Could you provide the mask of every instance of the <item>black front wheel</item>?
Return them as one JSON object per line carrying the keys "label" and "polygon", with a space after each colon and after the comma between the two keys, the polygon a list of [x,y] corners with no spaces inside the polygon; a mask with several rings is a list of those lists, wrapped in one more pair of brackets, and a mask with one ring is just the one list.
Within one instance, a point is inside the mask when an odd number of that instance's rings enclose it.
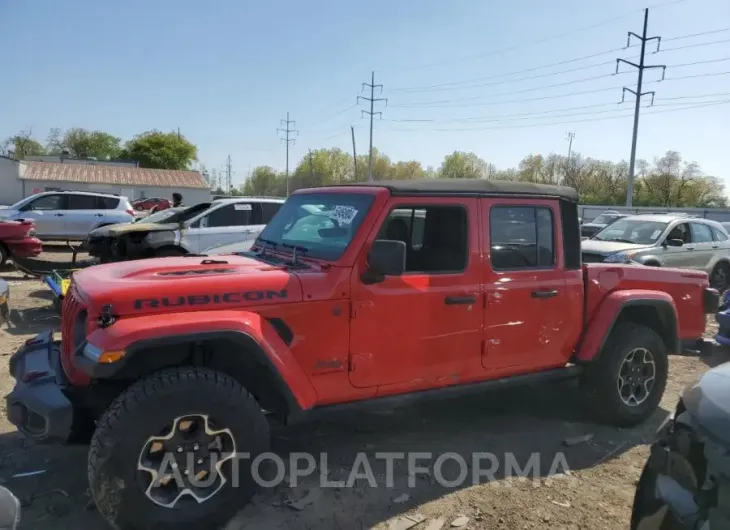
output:
{"label": "black front wheel", "polygon": [[710,275],[710,284],[712,288],[717,289],[721,293],[728,289],[730,281],[730,266],[726,263],[721,263],[716,265]]}
{"label": "black front wheel", "polygon": [[193,530],[219,528],[229,520],[257,491],[250,465],[254,457],[266,451],[269,443],[268,424],[256,400],[237,382],[226,375],[209,369],[187,367],[164,370],[134,384],[114,401],[99,422],[91,443],[88,468],[90,490],[99,511],[114,528],[134,530],[151,528]]}

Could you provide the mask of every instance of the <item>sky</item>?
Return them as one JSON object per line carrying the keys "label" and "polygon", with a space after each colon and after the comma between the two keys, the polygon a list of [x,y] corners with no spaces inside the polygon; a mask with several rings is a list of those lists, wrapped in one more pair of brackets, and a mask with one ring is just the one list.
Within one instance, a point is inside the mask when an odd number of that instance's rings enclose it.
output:
{"label": "sky", "polygon": [[643,91],[656,91],[653,108],[650,95],[644,98],[636,157],[651,160],[669,150],[679,150],[686,161],[698,161],[705,174],[720,176],[730,185],[730,0],[370,0],[366,3],[342,0],[197,0],[127,0],[118,3],[93,0],[0,0],[0,139],[30,128],[37,139],[44,140],[50,128],[80,127],[107,131],[126,140],[147,129],[179,130],[199,148],[199,159],[208,169],[222,170],[230,154],[235,184],[240,185],[255,165],[270,165],[284,171],[287,152],[277,129],[288,112],[298,135],[290,150],[291,170],[311,148],[338,147],[352,153],[351,125],[355,131],[357,154],[367,154],[370,123],[361,111],[370,105],[356,99],[375,71],[376,97],[388,100],[375,103],[374,146],[394,160],[413,160],[438,168],[444,156],[456,150],[472,151],[499,168],[515,167],[526,154],[568,153],[567,132],[574,132],[573,151],[589,157],[618,161],[630,157],[634,97],[628,93],[622,105],[622,85],[636,89],[637,70],[623,63],[615,76],[616,57],[638,61],[639,45],[625,49],[628,32],[642,33],[644,7],[649,7],[648,36],[662,36],[659,54],[654,40],[647,44],[646,64],[667,65],[664,82],[661,68],[645,70]]}

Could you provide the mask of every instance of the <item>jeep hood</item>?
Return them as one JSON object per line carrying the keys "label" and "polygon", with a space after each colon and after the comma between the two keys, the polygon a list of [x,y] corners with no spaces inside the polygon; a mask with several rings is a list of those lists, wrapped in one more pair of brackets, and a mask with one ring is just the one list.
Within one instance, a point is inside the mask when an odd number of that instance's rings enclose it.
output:
{"label": "jeep hood", "polygon": [[604,255],[607,255],[624,251],[635,251],[650,248],[650,246],[638,244],[633,244],[621,242],[602,241],[594,239],[590,239],[581,241],[581,250],[587,252]]}
{"label": "jeep hood", "polygon": [[302,301],[302,289],[299,279],[284,267],[267,264],[252,258],[232,255],[221,259],[207,259],[203,257],[180,257],[158,258],[99,265],[75,272],[73,279],[79,295],[89,308],[90,316],[99,315],[104,305],[111,305],[113,314],[117,316],[212,310],[285,303]]}
{"label": "jeep hood", "polygon": [[165,224],[161,224],[137,222],[138,223],[123,223],[105,226],[94,230],[88,235],[91,237],[115,237],[123,234],[135,232],[169,231],[178,230],[179,225],[175,223]]}
{"label": "jeep hood", "polygon": [[707,372],[693,385],[685,390],[682,398],[684,405],[689,413],[696,422],[726,447],[730,448],[730,361]]}

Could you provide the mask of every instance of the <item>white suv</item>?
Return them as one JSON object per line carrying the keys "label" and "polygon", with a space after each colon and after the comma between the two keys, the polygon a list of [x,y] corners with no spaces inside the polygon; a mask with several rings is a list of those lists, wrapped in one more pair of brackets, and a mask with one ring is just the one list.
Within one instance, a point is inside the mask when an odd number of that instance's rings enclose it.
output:
{"label": "white suv", "polygon": [[48,240],[83,239],[93,230],[104,225],[132,222],[135,217],[134,210],[126,197],[100,193],[68,191],[58,191],[56,192],[45,192],[28,197],[5,209],[0,209],[0,219],[10,220],[23,219],[31,219],[35,222],[37,237]]}

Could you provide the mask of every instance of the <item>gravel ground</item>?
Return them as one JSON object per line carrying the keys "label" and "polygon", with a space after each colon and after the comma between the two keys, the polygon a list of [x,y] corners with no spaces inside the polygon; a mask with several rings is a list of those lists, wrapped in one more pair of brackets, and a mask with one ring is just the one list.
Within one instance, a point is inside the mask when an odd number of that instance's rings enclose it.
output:
{"label": "gravel ground", "polygon": [[[656,429],[676,403],[682,389],[710,367],[730,359],[725,353],[712,347],[706,355],[672,355],[669,382],[660,410],[645,424],[635,429],[618,429],[592,424],[580,407],[580,397],[573,382],[532,387],[392,411],[337,418],[296,427],[272,426],[274,451],[286,460],[293,452],[326,453],[330,480],[347,479],[359,452],[369,454],[378,487],[369,487],[366,479],[360,479],[350,488],[320,487],[319,472],[300,480],[298,486],[282,485],[261,492],[229,525],[226,530],[259,529],[409,529],[407,517],[423,520],[412,528],[434,530],[442,520],[446,528],[461,515],[469,519],[465,529],[589,528],[627,529],[635,487]],[[21,528],[42,530],[73,529],[101,530],[107,527],[90,502],[86,481],[86,447],[37,447],[23,440],[6,420],[3,400],[0,418],[0,481],[17,494],[24,504]],[[0,396],[8,393],[14,385],[6,370],[9,357],[23,341],[46,328],[59,325],[49,291],[43,283],[6,268],[0,273],[11,285],[11,323],[0,331]],[[385,484],[383,461],[373,458],[375,452],[428,452],[433,454],[458,453],[469,463],[473,453],[490,452],[499,457],[496,479],[473,485],[470,473],[467,483],[449,489],[438,484],[433,473],[417,476],[414,487],[409,487],[405,461],[396,461],[393,487]],[[510,454],[523,470],[534,453],[539,455],[539,465],[530,480],[505,475]],[[444,479],[453,480],[459,473],[452,460],[443,466]],[[559,454],[564,455],[569,472],[560,464],[557,475],[548,476]],[[565,447],[565,439],[592,434],[591,440]],[[284,501],[308,498],[299,511]],[[714,335],[714,320],[708,320],[707,337]],[[42,470],[41,474],[23,477],[13,475]],[[60,261],[68,256],[61,252],[56,255]]]}

